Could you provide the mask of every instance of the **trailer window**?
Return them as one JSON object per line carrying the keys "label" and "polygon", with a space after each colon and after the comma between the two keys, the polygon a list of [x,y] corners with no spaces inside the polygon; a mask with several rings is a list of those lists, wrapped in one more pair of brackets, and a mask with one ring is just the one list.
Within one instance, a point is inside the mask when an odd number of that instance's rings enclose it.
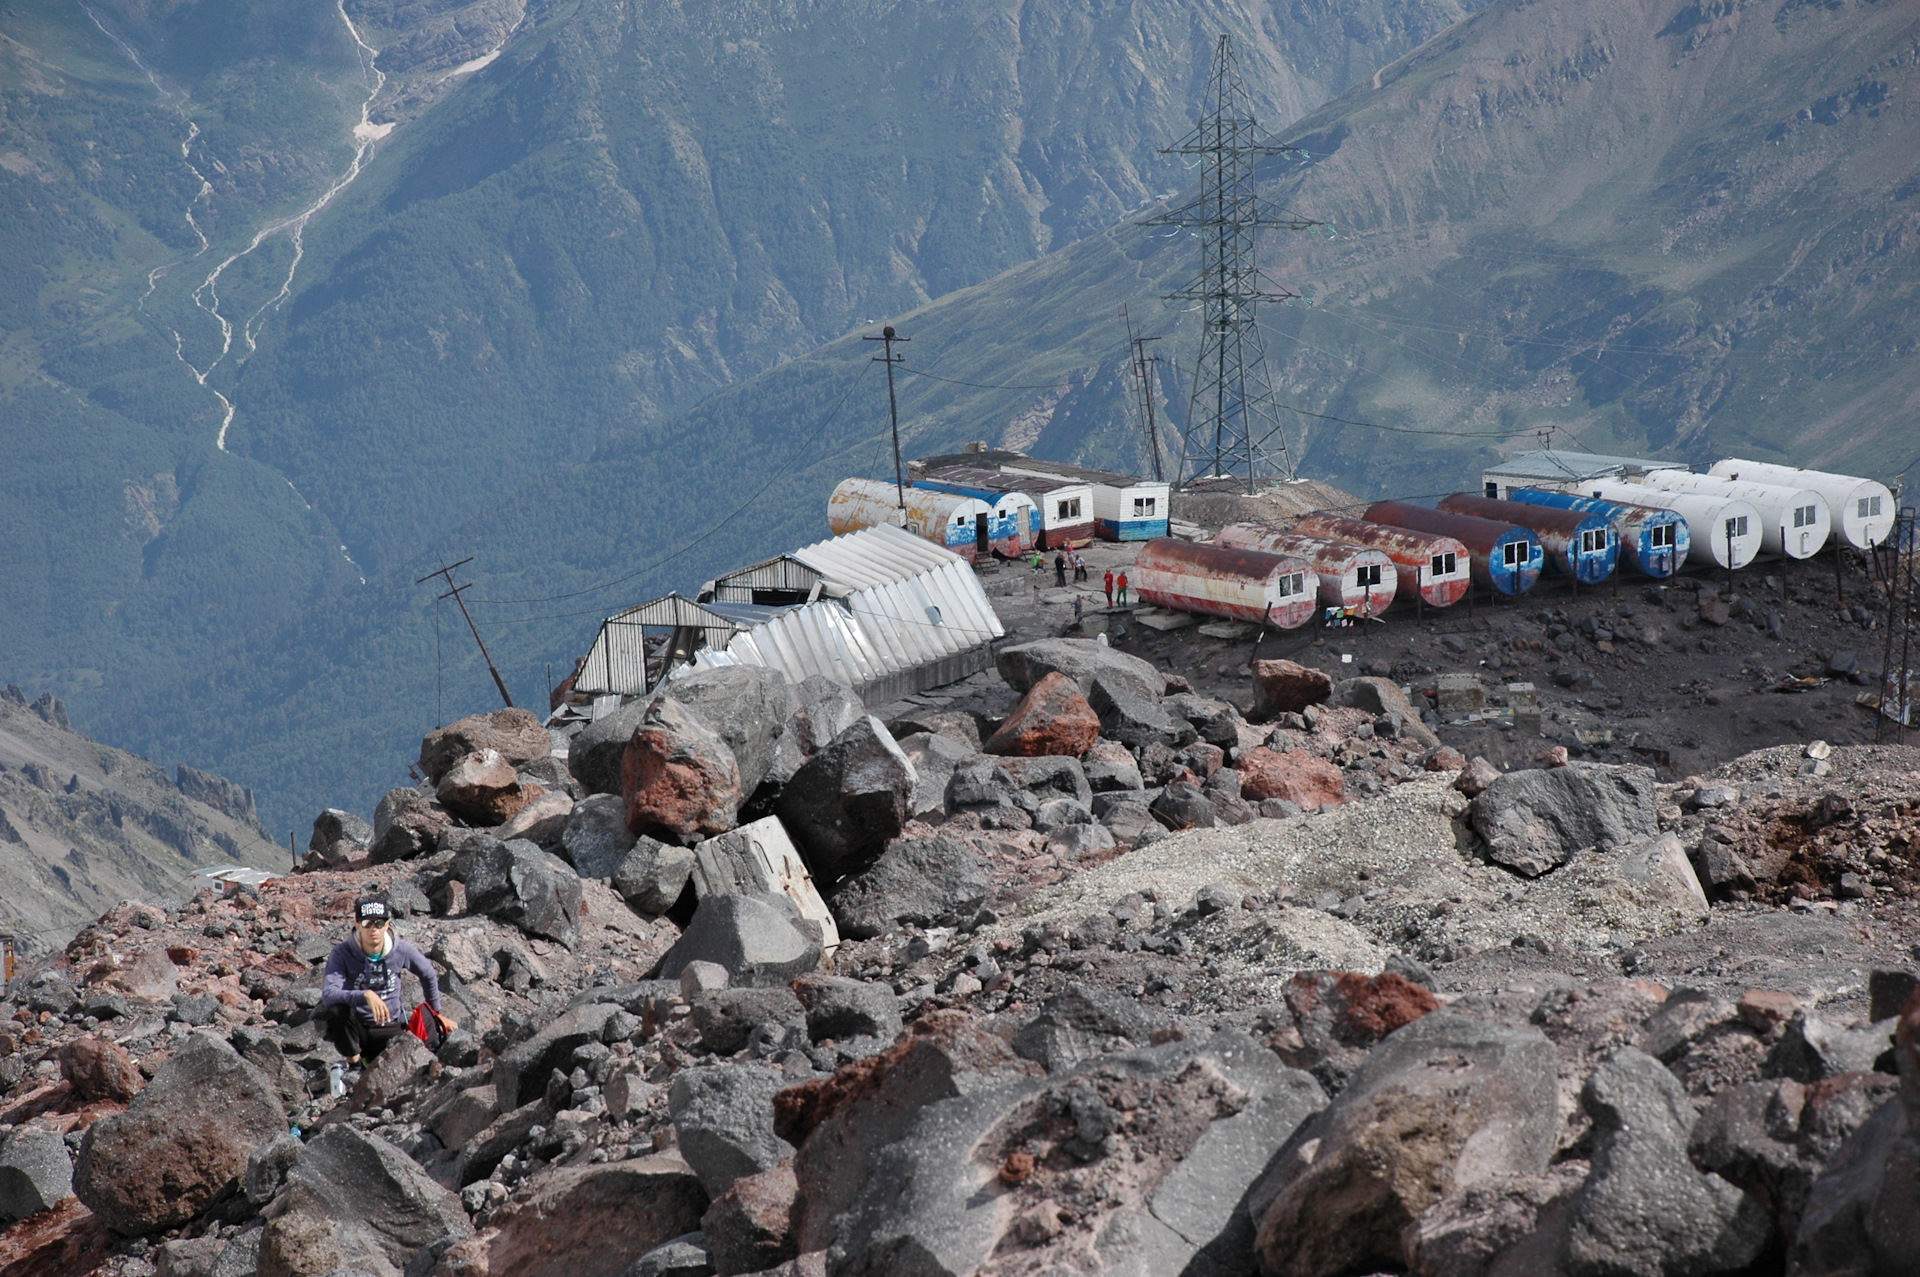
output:
{"label": "trailer window", "polygon": [[1485,497],[1489,499],[1497,499],[1499,495],[1497,483],[1489,481],[1484,484]]}
{"label": "trailer window", "polygon": [[1743,515],[1732,521],[1734,525],[1734,536],[1739,537],[1744,537],[1748,535],[1749,531],[1748,517]]}
{"label": "trailer window", "polygon": [[1357,585],[1362,588],[1377,587],[1381,584],[1381,567],[1377,564],[1362,565],[1357,570]]}
{"label": "trailer window", "polygon": [[1133,502],[1133,513],[1136,518],[1155,516],[1157,498],[1136,498]]}
{"label": "trailer window", "polygon": [[1430,575],[1435,578],[1451,577],[1457,571],[1457,557],[1455,553],[1449,552],[1433,556],[1430,565]]}
{"label": "trailer window", "polygon": [[1650,546],[1655,549],[1675,547],[1676,543],[1675,527],[1671,524],[1660,524],[1654,526],[1650,531]]}
{"label": "trailer window", "polygon": [[1060,500],[1057,504],[1057,518],[1064,520],[1080,518],[1081,508],[1080,498]]}

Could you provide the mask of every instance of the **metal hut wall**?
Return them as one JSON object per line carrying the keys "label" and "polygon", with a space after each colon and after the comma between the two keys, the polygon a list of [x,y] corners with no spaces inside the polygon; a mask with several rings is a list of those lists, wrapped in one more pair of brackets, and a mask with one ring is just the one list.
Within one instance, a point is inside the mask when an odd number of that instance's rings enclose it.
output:
{"label": "metal hut wall", "polygon": [[1581,491],[1589,481],[1599,479],[1638,481],[1640,476],[1663,469],[1687,470],[1683,463],[1650,459],[1543,449],[1519,453],[1483,471],[1483,496],[1510,500],[1512,489],[1537,487]]}
{"label": "metal hut wall", "polygon": [[1612,575],[1618,562],[1619,540],[1611,521],[1600,514],[1494,499],[1466,494],[1453,494],[1438,502],[1439,510],[1513,524],[1531,530],[1539,539],[1548,568],[1584,584],[1598,584]]}
{"label": "metal hut wall", "polygon": [[1698,492],[1744,500],[1758,511],[1762,520],[1762,550],[1794,559],[1809,558],[1823,548],[1831,530],[1831,511],[1826,499],[1812,488],[1785,486],[1676,471],[1664,471],[1646,476],[1648,485],[1666,491]]}
{"label": "metal hut wall", "polygon": [[1395,563],[1385,552],[1364,546],[1291,531],[1279,530],[1252,523],[1235,523],[1222,528],[1214,544],[1305,558],[1318,576],[1318,597],[1322,603],[1349,609],[1359,609],[1371,617],[1387,611],[1397,593],[1400,578]]}
{"label": "metal hut wall", "polygon": [[[1690,539],[1689,560],[1702,556],[1718,567],[1737,569],[1749,564],[1761,550],[1762,518],[1758,510],[1748,502],[1713,493],[1674,491],[1618,480],[1595,479],[1585,482],[1579,491],[1602,500],[1663,507],[1676,513],[1686,521]],[[1729,525],[1733,527],[1729,542]]]}
{"label": "metal hut wall", "polygon": [[[828,525],[837,536],[873,527],[902,525],[910,534],[959,554],[971,564],[986,550],[993,511],[983,502],[974,498],[908,486],[902,495],[892,481],[850,478],[838,485],[829,500]],[[898,504],[904,494],[904,513]]]}
{"label": "metal hut wall", "polygon": [[1861,550],[1884,543],[1891,531],[1897,515],[1893,494],[1886,485],[1864,478],[1729,457],[1714,464],[1709,472],[1716,476],[1812,490],[1824,498],[1829,505],[1834,534],[1852,548]]}
{"label": "metal hut wall", "polygon": [[1131,569],[1131,583],[1143,602],[1198,614],[1217,616],[1285,629],[1297,628],[1311,620],[1316,610],[1316,575],[1308,562],[1300,557],[1190,542],[1173,538],[1160,538],[1144,543]]}
{"label": "metal hut wall", "polygon": [[1672,576],[1686,560],[1692,539],[1686,521],[1677,512],[1666,508],[1607,500],[1540,488],[1514,488],[1507,497],[1510,501],[1597,514],[1610,519],[1620,540],[1622,562],[1631,565],[1643,574],[1658,579]]}
{"label": "metal hut wall", "polygon": [[998,478],[996,472],[956,468],[934,472],[913,480],[914,486],[978,499],[991,507],[992,515],[988,540],[992,552],[1006,558],[1017,558],[1035,547],[1037,513],[1034,499],[1026,493],[983,484],[978,480]]}
{"label": "metal hut wall", "polygon": [[1044,550],[1055,551],[1085,546],[1095,538],[1091,486],[1085,483],[1042,476],[1004,474],[1000,476],[1010,489],[1024,492],[1034,500],[1039,512],[1038,546]]}
{"label": "metal hut wall", "polygon": [[1428,605],[1443,608],[1458,602],[1465,594],[1471,581],[1471,555],[1465,544],[1452,537],[1415,531],[1324,512],[1313,512],[1291,520],[1293,531],[1375,549],[1387,554],[1396,567],[1400,597],[1418,598]]}
{"label": "metal hut wall", "polygon": [[1113,472],[1022,457],[1000,463],[1003,471],[1012,474],[1026,474],[1085,482],[1090,485],[1095,534],[1102,539],[1113,541],[1147,540],[1168,535],[1170,508],[1170,485],[1163,481],[1143,479]]}
{"label": "metal hut wall", "polygon": [[1544,557],[1536,536],[1525,528],[1508,523],[1430,509],[1401,502],[1383,501],[1369,506],[1363,514],[1369,521],[1454,537],[1465,545],[1470,553],[1474,580],[1501,594],[1517,596],[1528,592],[1539,579]]}

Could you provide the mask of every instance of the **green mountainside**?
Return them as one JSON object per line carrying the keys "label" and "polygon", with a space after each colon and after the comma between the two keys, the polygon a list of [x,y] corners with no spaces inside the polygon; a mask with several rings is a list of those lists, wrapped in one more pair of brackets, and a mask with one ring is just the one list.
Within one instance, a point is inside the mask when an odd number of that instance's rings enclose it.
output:
{"label": "green mountainside", "polygon": [[[1179,425],[1194,318],[1157,300],[1197,269],[1193,240],[1136,219],[1187,175],[1154,150],[1186,130],[1203,86],[1212,31],[1233,30],[1264,120],[1303,151],[1262,168],[1266,194],[1324,225],[1263,240],[1263,264],[1303,299],[1267,312],[1267,343],[1287,421],[1302,471],[1372,496],[1468,484],[1488,456],[1541,439],[1599,450],[1743,451],[1892,476],[1916,454],[1913,300],[1920,165],[1915,118],[1920,16],[1910,4],[1501,1],[1466,19],[1439,6],[1093,7],[818,5],[809,9],[555,4],[490,8],[499,57],[450,83],[415,73],[363,175],[307,226],[298,282],[246,353],[208,378],[237,408],[223,453],[207,443],[220,408],[173,360],[166,325],[127,313],[145,280],[132,229],[94,251],[127,300],[56,326],[49,295],[1,346],[10,394],[71,425],[8,435],[53,482],[8,489],[10,563],[35,609],[4,618],[2,676],[60,689],[95,733],[216,768],[257,790],[269,827],[292,825],[326,802],[370,803],[433,721],[484,705],[492,690],[456,612],[440,615],[416,575],[473,553],[474,610],[521,703],[540,702],[546,664],[562,676],[608,610],[824,535],[824,496],[844,474],[886,469],[884,389],[859,337],[887,316],[913,338],[900,391],[911,455],[978,438],[1113,466],[1145,463],[1124,383],[1122,305],[1160,342],[1166,415]],[[446,13],[427,2],[387,6],[375,37],[428,49]],[[133,226],[124,185],[87,197]],[[149,378],[116,401],[110,381]]]}

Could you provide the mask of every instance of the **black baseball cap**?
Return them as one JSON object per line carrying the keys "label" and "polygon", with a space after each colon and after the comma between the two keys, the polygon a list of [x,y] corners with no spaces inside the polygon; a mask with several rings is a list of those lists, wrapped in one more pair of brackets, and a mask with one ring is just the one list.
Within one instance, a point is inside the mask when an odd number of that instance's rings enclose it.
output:
{"label": "black baseball cap", "polygon": [[386,923],[391,921],[391,907],[384,897],[375,896],[359,899],[355,905],[355,916],[356,922],[376,921]]}

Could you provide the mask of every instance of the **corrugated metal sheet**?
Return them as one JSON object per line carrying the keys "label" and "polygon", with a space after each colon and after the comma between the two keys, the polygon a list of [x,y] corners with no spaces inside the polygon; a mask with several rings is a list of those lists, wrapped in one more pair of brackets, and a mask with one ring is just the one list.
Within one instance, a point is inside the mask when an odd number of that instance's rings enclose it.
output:
{"label": "corrugated metal sheet", "polygon": [[970,563],[981,553],[978,543],[980,520],[991,520],[991,508],[979,499],[910,486],[904,489],[905,511],[898,506],[903,494],[892,481],[850,478],[838,485],[829,500],[828,525],[837,536],[879,526],[902,527],[913,535],[962,555]]}
{"label": "corrugated metal sheet", "polygon": [[1536,450],[1520,453],[1483,471],[1483,482],[1497,489],[1484,495],[1506,498],[1509,488],[1541,484],[1581,483],[1589,479],[1635,477],[1661,469],[1687,470],[1683,463],[1649,459],[1553,450]]}
{"label": "corrugated metal sheet", "polygon": [[1894,499],[1888,486],[1866,478],[1727,457],[1710,468],[1711,475],[1815,491],[1828,502],[1835,531],[1848,546],[1863,550],[1885,542],[1897,518]]}
{"label": "corrugated metal sheet", "polygon": [[1292,521],[1293,530],[1381,550],[1394,562],[1399,578],[1399,592],[1410,598],[1416,596],[1428,606],[1447,607],[1464,597],[1470,581],[1471,555],[1465,544],[1451,537],[1380,524],[1323,511],[1296,516]]}
{"label": "corrugated metal sheet", "polygon": [[1370,521],[1453,537],[1466,545],[1471,554],[1474,579],[1500,593],[1516,596],[1528,592],[1537,582],[1544,558],[1538,539],[1527,529],[1508,523],[1440,511],[1406,503],[1386,501],[1369,505],[1363,516]]}
{"label": "corrugated metal sheet", "polygon": [[1468,494],[1453,494],[1438,501],[1439,510],[1513,524],[1533,532],[1540,540],[1547,566],[1581,583],[1596,584],[1613,575],[1619,552],[1618,535],[1609,519],[1596,513],[1489,498]]}
{"label": "corrugated metal sheet", "polygon": [[750,603],[766,601],[766,595],[799,597],[781,597],[781,603],[802,603],[821,580],[819,573],[803,564],[788,553],[719,576],[702,590],[700,601]]}
{"label": "corrugated metal sheet", "polygon": [[1386,611],[1396,595],[1399,582],[1397,567],[1385,551],[1293,531],[1283,531],[1249,523],[1236,523],[1223,528],[1214,541],[1218,545],[1252,549],[1275,554],[1288,554],[1307,559],[1318,576],[1318,598],[1329,605],[1364,611],[1366,615],[1377,616]]}
{"label": "corrugated metal sheet", "polygon": [[614,614],[604,621],[575,679],[574,690],[584,694],[611,695],[639,695],[650,687],[645,648],[645,630],[699,632],[708,646],[722,646],[747,624],[723,614],[715,607],[699,604],[675,593]]}
{"label": "corrugated metal sheet", "polygon": [[1316,610],[1317,574],[1305,558],[1218,545],[1196,544],[1173,538],[1162,538],[1144,543],[1131,570],[1131,583],[1142,601],[1193,613],[1218,616],[1285,629],[1297,628],[1311,620]]}

